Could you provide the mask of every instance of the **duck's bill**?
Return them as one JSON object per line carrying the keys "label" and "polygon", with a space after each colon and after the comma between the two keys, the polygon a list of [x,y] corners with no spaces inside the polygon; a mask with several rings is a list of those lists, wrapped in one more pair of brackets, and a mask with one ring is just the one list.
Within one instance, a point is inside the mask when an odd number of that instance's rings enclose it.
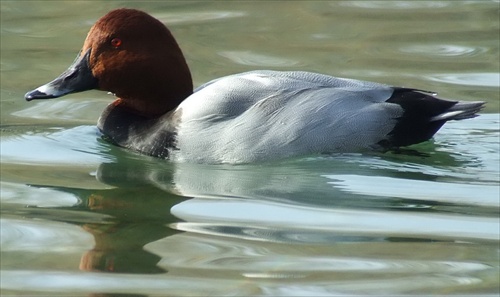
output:
{"label": "duck's bill", "polygon": [[83,55],[79,55],[70,67],[58,77],[52,81],[33,90],[25,94],[25,99],[29,101],[37,99],[48,99],[60,97],[71,93],[75,93],[97,88],[98,86],[98,80],[93,76],[89,66],[89,58],[91,50],[90,49]]}

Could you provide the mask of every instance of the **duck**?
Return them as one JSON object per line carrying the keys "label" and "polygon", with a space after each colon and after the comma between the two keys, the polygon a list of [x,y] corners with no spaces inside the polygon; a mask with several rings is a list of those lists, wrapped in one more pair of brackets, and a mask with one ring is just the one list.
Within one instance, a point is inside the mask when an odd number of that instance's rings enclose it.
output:
{"label": "duck", "polygon": [[212,80],[194,89],[191,73],[183,53],[171,32],[163,23],[146,12],[128,8],[120,8],[108,12],[92,26],[77,57],[68,69],[55,79],[25,94],[26,101],[54,98],[94,89],[110,92],[116,97],[103,111],[97,122],[97,126],[103,137],[113,144],[145,155],[182,162],[209,163],[251,163],[312,155],[377,151],[386,152],[429,140],[447,121],[474,118],[484,105],[483,101],[454,101],[437,98],[435,93],[418,89],[401,87],[304,71],[257,70],[234,74]]}

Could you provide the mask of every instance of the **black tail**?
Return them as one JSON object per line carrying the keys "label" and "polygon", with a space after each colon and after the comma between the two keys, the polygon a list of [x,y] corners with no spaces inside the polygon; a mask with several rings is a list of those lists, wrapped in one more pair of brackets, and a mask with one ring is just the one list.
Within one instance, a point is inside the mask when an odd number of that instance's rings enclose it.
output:
{"label": "black tail", "polygon": [[384,148],[389,149],[419,143],[430,139],[443,125],[447,120],[459,120],[476,117],[478,112],[486,102],[478,101],[473,102],[455,101],[450,101],[437,98],[425,91],[413,89],[401,88],[395,88],[393,95],[385,102],[394,103],[400,105],[404,111],[403,115],[399,118],[397,123],[393,130],[388,134],[388,138],[378,143]]}

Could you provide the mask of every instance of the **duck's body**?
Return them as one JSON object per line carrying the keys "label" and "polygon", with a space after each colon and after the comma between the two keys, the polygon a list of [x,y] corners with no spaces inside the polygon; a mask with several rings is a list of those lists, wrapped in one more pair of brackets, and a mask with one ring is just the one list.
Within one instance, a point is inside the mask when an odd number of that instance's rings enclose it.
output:
{"label": "duck's body", "polygon": [[[108,28],[109,23],[118,22],[120,18],[134,16],[126,23],[133,27],[135,21],[142,26],[141,17],[158,26],[152,17],[140,11],[123,9],[113,11],[98,21],[90,32],[79,60],[59,78],[27,94],[26,99],[54,98],[68,93],[94,88],[115,92],[120,98],[108,106],[99,119],[98,127],[110,140],[119,145],[146,154],[170,159],[210,163],[238,163],[277,159],[308,154],[391,149],[428,140],[446,121],[474,117],[484,102],[461,102],[438,99],[427,92],[412,89],[396,88],[387,85],[305,72],[254,71],[220,78],[204,84],[192,92],[191,77],[181,53],[173,39],[167,42],[172,51],[167,54],[178,66],[178,78],[168,71],[164,75],[165,81],[158,81],[158,72],[164,73],[165,69],[138,68],[143,72],[130,74],[129,64],[136,72],[138,67],[133,60],[121,69],[127,75],[108,75],[107,70],[97,70],[106,55],[120,53],[104,49],[102,45],[92,40],[94,35],[108,33],[108,39],[117,43],[113,36],[121,36]],[[91,72],[91,78],[72,86],[67,87],[67,77],[74,76],[72,69],[78,69],[78,73]],[[134,44],[133,36],[121,44],[122,38],[115,50],[121,49],[125,55],[142,50],[134,47],[124,48],[128,44]],[[153,65],[154,61],[139,59],[146,65]],[[153,79],[149,79],[147,71],[151,71]],[[146,46],[144,56],[150,57]],[[172,35],[163,25],[168,37]],[[97,47],[103,52],[94,53]]]}
{"label": "duck's body", "polygon": [[397,118],[403,115],[403,109],[395,104],[383,103],[390,97],[392,90],[387,86],[351,80],[346,80],[313,73],[299,72],[254,71],[222,78],[200,87],[176,109],[176,113],[180,113],[180,121],[177,139],[178,155],[183,159],[211,162],[249,162],[318,153],[343,152],[352,152],[378,147],[378,142],[386,137],[395,126]]}
{"label": "duck's body", "polygon": [[[269,160],[316,153],[355,152],[370,150],[386,150],[427,140],[449,119],[473,116],[482,103],[462,103],[455,113],[456,102],[437,99],[421,91],[391,87],[386,85],[356,80],[338,78],[314,73],[301,72],[253,71],[220,78],[200,86],[174,110],[156,118],[142,117],[111,105],[99,120],[98,128],[114,142],[121,146],[153,156],[206,163],[236,163]],[[414,112],[405,110],[400,101],[410,94],[421,99],[419,115],[409,123],[405,121],[406,117],[415,117]]]}

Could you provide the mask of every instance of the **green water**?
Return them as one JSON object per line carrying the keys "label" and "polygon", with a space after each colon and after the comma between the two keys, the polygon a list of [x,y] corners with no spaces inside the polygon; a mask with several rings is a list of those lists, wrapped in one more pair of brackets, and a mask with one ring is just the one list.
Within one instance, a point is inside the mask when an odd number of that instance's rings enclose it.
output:
{"label": "green water", "polygon": [[[166,2],[90,1],[1,1],[1,109],[1,239],[0,286],[2,295],[59,296],[193,296],[254,295],[291,296],[438,294],[499,294],[500,124],[499,1],[170,1]],[[97,90],[47,101],[25,102],[24,93],[54,78],[69,66],[78,52],[91,25],[109,10],[124,6],[143,9],[168,24],[184,51],[196,85],[224,75],[255,69],[304,70],[435,91],[445,98],[488,101],[481,117],[447,124],[431,141],[413,147],[426,156],[401,154],[350,154],[306,157],[272,163],[234,166],[178,164],[130,153],[103,141],[94,126],[98,116],[113,97]]]}

